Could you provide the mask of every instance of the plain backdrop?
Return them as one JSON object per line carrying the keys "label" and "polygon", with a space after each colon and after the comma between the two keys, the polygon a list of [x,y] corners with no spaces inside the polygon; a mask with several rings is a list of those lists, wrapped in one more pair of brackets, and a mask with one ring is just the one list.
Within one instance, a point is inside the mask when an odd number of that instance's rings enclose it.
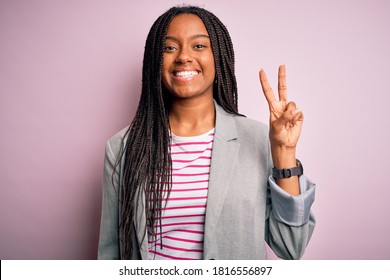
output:
{"label": "plain backdrop", "polygon": [[[203,7],[215,13],[229,29],[235,48],[240,112],[254,119],[268,123],[268,108],[258,80],[258,69],[264,68],[273,86],[277,89],[277,69],[279,64],[286,64],[288,97],[296,102],[305,114],[304,127],[298,147],[298,157],[303,163],[307,176],[317,183],[316,201],[313,207],[317,221],[317,226],[303,259],[390,259],[390,202],[389,163],[390,153],[389,112],[390,2],[385,0],[263,1],[199,1],[51,0],[0,0],[0,259],[96,259],[101,207],[101,184],[104,147],[107,139],[130,122],[135,112],[140,94],[142,58],[146,36],[154,20],[173,5],[188,3]],[[269,251],[270,259],[276,257]]]}

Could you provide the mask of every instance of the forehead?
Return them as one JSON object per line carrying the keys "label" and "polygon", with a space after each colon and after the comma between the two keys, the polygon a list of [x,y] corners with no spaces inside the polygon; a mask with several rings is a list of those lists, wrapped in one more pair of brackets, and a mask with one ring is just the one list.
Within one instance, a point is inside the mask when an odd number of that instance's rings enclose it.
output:
{"label": "forehead", "polygon": [[168,28],[167,35],[170,36],[178,36],[183,35],[183,36],[187,35],[189,36],[197,34],[209,35],[205,26],[201,18],[196,15],[192,14],[181,14],[176,16],[172,19],[172,20]]}

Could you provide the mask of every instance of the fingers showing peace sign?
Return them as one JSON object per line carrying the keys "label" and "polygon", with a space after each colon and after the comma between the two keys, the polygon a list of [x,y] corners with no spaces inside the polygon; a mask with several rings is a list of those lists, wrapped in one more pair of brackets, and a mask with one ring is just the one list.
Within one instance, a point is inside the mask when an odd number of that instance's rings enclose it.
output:
{"label": "fingers showing peace sign", "polygon": [[281,65],[279,68],[278,79],[278,94],[279,100],[277,100],[271,87],[264,70],[260,69],[259,75],[261,86],[269,106],[270,114],[270,138],[271,146],[281,148],[295,149],[301,132],[303,121],[303,115],[294,102],[288,102],[287,98],[286,75],[285,65]]}

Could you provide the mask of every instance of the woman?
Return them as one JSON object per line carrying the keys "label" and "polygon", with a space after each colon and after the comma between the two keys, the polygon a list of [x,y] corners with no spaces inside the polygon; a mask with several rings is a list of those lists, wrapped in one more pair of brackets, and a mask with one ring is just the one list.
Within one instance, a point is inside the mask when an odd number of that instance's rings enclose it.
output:
{"label": "woman", "polygon": [[279,67],[279,100],[276,99],[263,70],[259,72],[260,81],[270,109],[270,130],[263,124],[240,115],[237,109],[237,89],[234,71],[234,52],[228,31],[215,15],[203,9],[195,7],[174,7],[159,17],[150,30],[145,47],[141,97],[136,115],[131,125],[114,136],[108,141],[106,149],[102,216],[99,246],[99,259],[266,259],[265,240],[280,258],[297,259],[301,257],[312,234],[315,222],[310,210],[314,197],[315,185],[302,175],[303,169],[295,157],[295,149],[301,130],[303,115],[292,102],[287,101],[285,82],[285,66]]}

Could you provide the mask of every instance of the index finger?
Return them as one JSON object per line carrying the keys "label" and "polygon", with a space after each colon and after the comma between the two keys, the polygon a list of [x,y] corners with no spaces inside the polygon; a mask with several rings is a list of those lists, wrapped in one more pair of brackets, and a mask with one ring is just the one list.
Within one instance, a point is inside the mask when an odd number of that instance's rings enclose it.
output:
{"label": "index finger", "polygon": [[266,98],[269,105],[271,105],[276,99],[272,89],[270,85],[266,75],[263,69],[260,69],[259,73],[259,77],[263,92]]}

